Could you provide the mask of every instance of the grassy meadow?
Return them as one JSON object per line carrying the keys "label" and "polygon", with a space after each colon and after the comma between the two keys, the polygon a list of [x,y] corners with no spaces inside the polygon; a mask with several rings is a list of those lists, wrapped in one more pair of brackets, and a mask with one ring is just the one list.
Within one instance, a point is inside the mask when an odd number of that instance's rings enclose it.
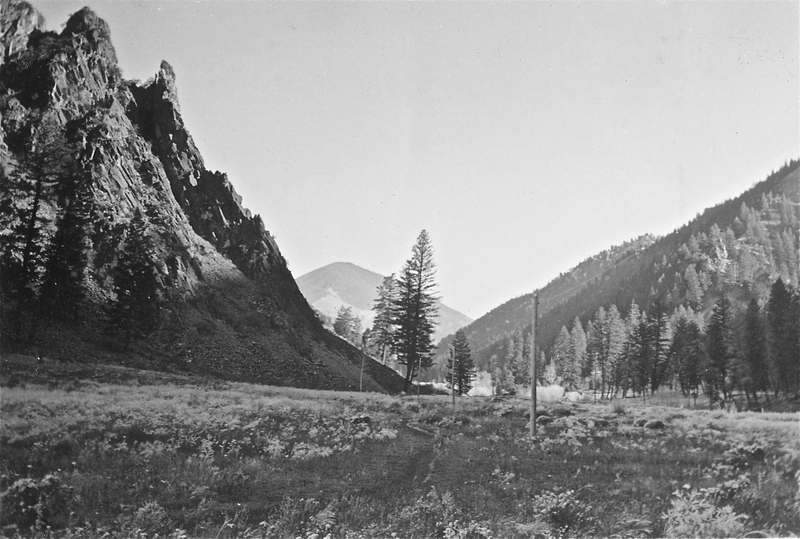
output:
{"label": "grassy meadow", "polygon": [[6,536],[61,537],[355,538],[408,537],[478,538],[483,537],[768,537],[800,535],[800,446],[798,414],[708,411],[649,405],[637,401],[540,403],[537,440],[528,439],[527,401],[521,399],[459,398],[454,409],[448,396],[408,397],[304,390],[206,380],[127,369],[45,361],[27,367],[4,359],[0,408],[0,451],[1,533]]}

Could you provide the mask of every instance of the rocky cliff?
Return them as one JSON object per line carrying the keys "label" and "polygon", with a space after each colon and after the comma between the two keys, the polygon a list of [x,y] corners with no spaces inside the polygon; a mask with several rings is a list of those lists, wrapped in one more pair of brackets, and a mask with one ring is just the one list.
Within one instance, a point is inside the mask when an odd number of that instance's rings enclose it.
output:
{"label": "rocky cliff", "polygon": [[[2,329],[4,346],[31,347],[66,358],[92,358],[291,385],[345,389],[358,387],[361,353],[326,332],[299,291],[274,239],[265,229],[261,218],[250,214],[225,174],[208,170],[181,117],[175,73],[166,61],[151,82],[143,86],[122,79],[107,24],[87,7],[71,16],[61,33],[42,31],[42,17],[26,2],[2,0],[3,53],[0,75],[0,210],[3,282]],[[112,320],[133,293],[122,286],[126,252],[131,252],[136,225],[141,228],[149,250],[149,267],[138,271],[155,276],[153,324],[136,332],[132,347],[120,347],[121,330]],[[395,390],[393,373],[367,360],[366,388]],[[76,289],[68,306],[63,305],[64,289]],[[51,305],[53,296],[61,298],[62,304]],[[59,273],[58,264],[71,270]]]}

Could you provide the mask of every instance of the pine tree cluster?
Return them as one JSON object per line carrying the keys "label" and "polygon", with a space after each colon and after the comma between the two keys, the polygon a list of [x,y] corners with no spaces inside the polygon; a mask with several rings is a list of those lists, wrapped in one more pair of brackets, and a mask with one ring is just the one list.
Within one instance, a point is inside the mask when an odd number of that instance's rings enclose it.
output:
{"label": "pine tree cluster", "polygon": [[681,306],[668,315],[662,300],[656,297],[645,312],[633,303],[624,319],[614,305],[599,309],[588,323],[585,333],[580,319],[576,318],[570,331],[564,326],[548,355],[548,362],[556,376],[555,380],[539,380],[563,384],[568,389],[586,387],[605,398],[651,395],[663,387],[681,390],[685,396],[704,394],[712,404],[730,402],[737,393],[744,396],[751,405],[759,403],[759,396],[768,399],[772,396],[798,394],[800,387],[800,292],[779,277],[772,285],[769,295],[762,304],[754,297],[744,310],[738,310],[726,295],[721,295],[706,319],[690,307]]}
{"label": "pine tree cluster", "polygon": [[412,257],[407,260],[397,278],[393,274],[385,278],[378,289],[378,298],[373,309],[376,314],[374,325],[369,332],[371,343],[368,348],[379,351],[384,364],[387,354],[394,355],[396,362],[406,368],[404,391],[409,391],[412,381],[423,371],[432,366],[432,354],[434,349],[433,336],[438,309],[435,276],[436,265],[433,259],[433,249],[427,232],[423,229],[412,249]]}

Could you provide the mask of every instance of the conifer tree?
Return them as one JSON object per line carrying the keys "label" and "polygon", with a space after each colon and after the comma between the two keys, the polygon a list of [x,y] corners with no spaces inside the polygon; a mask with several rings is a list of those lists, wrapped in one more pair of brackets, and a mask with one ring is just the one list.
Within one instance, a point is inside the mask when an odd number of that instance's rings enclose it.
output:
{"label": "conifer tree", "polygon": [[335,333],[355,346],[360,346],[362,335],[361,332],[361,322],[359,318],[353,314],[351,308],[342,305],[337,312],[337,316],[334,322],[333,327]]}
{"label": "conifer tree", "polygon": [[679,386],[685,396],[696,395],[701,382],[701,370],[705,364],[702,334],[698,326],[694,321],[682,316],[677,319],[670,349],[670,356],[675,368]]}
{"label": "conifer tree", "polygon": [[625,337],[621,360],[622,360],[622,372],[620,385],[622,390],[623,398],[627,395],[629,389],[635,393],[638,387],[637,376],[638,369],[637,364],[639,352],[638,348],[639,342],[638,334],[636,332],[641,320],[641,313],[637,304],[632,302],[626,319],[624,323],[625,327]]}
{"label": "conifer tree", "polygon": [[2,303],[3,318],[11,317],[15,319],[11,337],[18,342],[24,339],[26,332],[28,341],[32,340],[35,329],[37,298],[45,265],[46,249],[52,234],[52,222],[47,210],[53,203],[54,188],[72,173],[74,148],[67,140],[59,119],[54,115],[46,115],[39,120],[25,146],[25,158],[18,167],[8,169],[10,173],[0,183],[0,227],[3,235],[0,244],[0,265],[3,277],[3,299]]}
{"label": "conifer tree", "polygon": [[373,338],[376,346],[378,347],[382,363],[385,365],[387,355],[391,354],[392,350],[394,327],[392,323],[393,317],[393,310],[397,295],[397,282],[394,273],[384,278],[377,292],[378,296],[373,307],[375,313],[375,317],[373,325]]}
{"label": "conifer tree", "polygon": [[647,318],[645,316],[633,325],[629,333],[628,340],[626,347],[626,360],[630,366],[631,378],[631,388],[635,393],[640,392],[644,400],[648,387],[651,382],[651,378],[653,370],[652,361],[653,356],[650,350],[651,340],[649,337],[649,326]]}
{"label": "conifer tree", "polygon": [[650,367],[650,386],[651,392],[655,392],[664,381],[669,370],[668,355],[671,339],[666,312],[663,301],[660,297],[656,297],[651,303],[648,313],[648,320],[646,338],[648,343],[647,351],[650,356],[648,363]]}
{"label": "conifer tree", "polygon": [[453,343],[455,366],[453,364],[453,358],[448,356],[447,369],[447,382],[449,386],[454,367],[456,372],[453,377],[455,388],[451,387],[459,395],[464,395],[469,392],[476,377],[476,369],[472,358],[469,344],[465,333],[463,329],[459,329],[455,335]]}
{"label": "conifer tree", "polygon": [[773,382],[773,386],[776,396],[781,390],[787,393],[793,390],[798,391],[798,370],[800,366],[800,343],[798,339],[798,327],[800,327],[800,315],[797,308],[797,301],[791,288],[786,286],[782,279],[778,278],[772,286],[769,299],[766,307],[767,315],[768,355]]}
{"label": "conifer tree", "polygon": [[399,363],[406,366],[404,390],[408,392],[413,379],[423,369],[430,368],[432,361],[434,322],[437,315],[435,273],[436,266],[433,260],[433,249],[427,233],[424,229],[418,237],[412,251],[412,256],[405,264],[398,279],[398,291],[393,310],[393,323],[397,328],[394,334],[394,347]]}
{"label": "conifer tree", "polygon": [[128,350],[133,337],[147,334],[154,330],[159,323],[163,289],[156,266],[156,253],[153,241],[149,234],[149,224],[141,211],[137,210],[126,230],[123,249],[114,274],[114,287],[117,297],[112,313],[113,321],[116,327],[124,331],[124,349]]}
{"label": "conifer tree", "polygon": [[601,306],[595,314],[595,318],[588,321],[585,332],[587,345],[586,354],[586,359],[582,373],[582,377],[590,379],[589,385],[591,389],[596,389],[597,383],[599,379],[598,358],[597,359],[600,338],[598,330],[595,325],[597,317],[597,312],[605,309]]}
{"label": "conifer tree", "polygon": [[723,402],[729,399],[734,386],[734,376],[735,360],[732,320],[732,308],[727,296],[723,294],[717,302],[712,312],[706,332],[707,367],[704,379],[707,393],[713,405],[720,393],[722,394]]}
{"label": "conifer tree", "polygon": [[595,313],[594,317],[587,325],[587,368],[585,374],[591,377],[593,390],[597,391],[598,387],[600,388],[601,398],[604,393],[604,377],[607,359],[605,355],[604,343],[607,330],[606,323],[606,313],[605,308],[601,306]]}
{"label": "conifer tree", "polygon": [[576,384],[579,388],[582,374],[585,368],[586,358],[587,342],[586,335],[579,317],[576,316],[573,322],[573,327],[570,333],[571,347],[571,369],[576,380]]}
{"label": "conifer tree", "polygon": [[689,264],[684,272],[683,279],[687,287],[687,298],[692,305],[698,306],[702,306],[704,291],[694,264]]}
{"label": "conifer tree", "polygon": [[766,330],[762,314],[757,301],[754,297],[750,302],[745,315],[741,348],[743,356],[742,362],[744,369],[742,380],[748,400],[752,397],[755,403],[758,404],[758,391],[764,392],[768,399],[769,381],[769,368],[767,357]]}
{"label": "conifer tree", "polygon": [[608,393],[610,397],[614,397],[621,384],[621,380],[623,375],[624,350],[626,335],[626,330],[624,322],[621,318],[616,305],[612,304],[609,308],[606,314],[605,321],[606,330],[604,334],[604,339],[603,346],[606,359],[607,381],[609,386]]}
{"label": "conifer tree", "polygon": [[48,249],[42,286],[39,301],[43,313],[50,318],[66,315],[71,316],[78,314],[78,308],[86,293],[84,281],[88,262],[88,252],[91,246],[90,229],[94,212],[92,196],[89,185],[90,178],[84,175],[73,175],[62,182],[60,197],[64,200],[63,209],[57,221],[56,232]]}
{"label": "conifer tree", "polygon": [[555,364],[557,374],[565,388],[570,390],[578,387],[579,381],[579,376],[574,367],[572,340],[569,332],[565,326],[562,326],[561,330],[554,345],[552,359]]}

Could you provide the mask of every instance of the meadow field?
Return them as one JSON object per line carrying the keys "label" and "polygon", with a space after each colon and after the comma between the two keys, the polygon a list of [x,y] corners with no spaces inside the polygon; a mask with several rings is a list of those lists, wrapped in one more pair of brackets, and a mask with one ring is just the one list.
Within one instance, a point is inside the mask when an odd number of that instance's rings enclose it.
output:
{"label": "meadow field", "polygon": [[629,537],[767,537],[800,535],[800,415],[787,413],[732,413],[641,404],[638,400],[540,403],[537,439],[528,439],[528,402],[522,399],[458,398],[454,408],[445,396],[397,397],[368,393],[327,392],[223,382],[129,369],[16,358],[3,358],[0,410],[0,514],[3,536],[143,538],[163,537],[332,538]]}

